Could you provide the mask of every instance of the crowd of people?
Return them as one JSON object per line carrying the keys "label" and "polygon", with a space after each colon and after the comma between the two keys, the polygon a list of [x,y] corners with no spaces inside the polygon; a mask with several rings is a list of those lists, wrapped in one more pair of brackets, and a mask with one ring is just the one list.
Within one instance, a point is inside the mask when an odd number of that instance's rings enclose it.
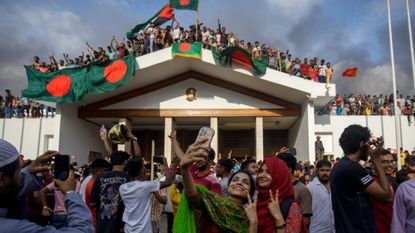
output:
{"label": "crowd of people", "polygon": [[33,100],[23,97],[15,97],[8,88],[5,91],[5,96],[0,95],[0,118],[42,118],[54,117],[56,112],[55,108],[45,105]]}
{"label": "crowd of people", "polygon": [[326,63],[325,59],[318,59],[317,57],[300,59],[299,57],[294,58],[288,49],[281,51],[265,44],[260,45],[259,41],[245,43],[245,40],[239,38],[237,34],[231,32],[227,32],[225,27],[222,27],[218,19],[218,29],[212,29],[205,26],[201,22],[197,30],[195,25],[190,25],[188,29],[183,28],[177,20],[173,20],[171,24],[163,28],[150,24],[146,29],[130,40],[124,38],[119,42],[114,35],[105,50],[103,47],[94,48],[90,43],[86,42],[86,48],[88,55],[83,52],[78,56],[71,59],[68,54],[63,53],[63,58],[58,61],[53,53],[49,55],[49,62],[42,61],[35,55],[32,67],[42,72],[50,72],[66,68],[83,67],[88,65],[95,61],[106,61],[125,57],[131,54],[137,57],[165,48],[171,47],[172,44],[178,42],[199,42],[203,44],[203,48],[208,49],[215,49],[219,51],[231,46],[238,46],[246,50],[252,58],[264,61],[268,67],[298,77],[322,83],[330,83],[333,76],[333,70],[329,61]]}
{"label": "crowd of people", "polygon": [[[382,94],[378,95],[362,95],[354,96],[354,94],[346,94],[342,97],[338,95],[325,107],[330,111],[330,115],[394,115],[394,110],[393,95]],[[401,114],[404,115],[410,116],[415,114],[415,95],[411,96],[407,95],[405,98],[403,94],[398,94],[397,102]]]}
{"label": "crowd of people", "polygon": [[397,157],[389,150],[383,149],[383,139],[373,137],[369,129],[358,125],[351,125],[344,130],[339,140],[345,156],[331,161],[326,155],[313,163],[297,161],[287,148],[283,148],[276,154],[258,162],[253,159],[238,160],[227,157],[221,158],[214,164],[216,153],[206,143],[206,139],[198,140],[183,151],[174,131],[169,136],[176,156],[169,167],[165,157],[154,157],[154,163],[145,161],[134,133],[126,132],[132,144],[131,154],[124,151],[113,151],[105,129],[101,129],[100,135],[108,155],[104,158],[96,158],[86,165],[77,168],[77,163],[72,160],[71,169],[65,181],[53,176],[55,167],[51,160],[62,155],[55,151],[49,151],[32,161],[27,160],[8,142],[0,139],[0,221],[3,232],[112,232],[160,232],[160,219],[162,214],[167,214],[167,232],[210,232],[287,233],[378,232],[406,233],[415,232],[414,206],[415,176],[415,151],[405,154],[402,169],[398,171],[396,165]]}

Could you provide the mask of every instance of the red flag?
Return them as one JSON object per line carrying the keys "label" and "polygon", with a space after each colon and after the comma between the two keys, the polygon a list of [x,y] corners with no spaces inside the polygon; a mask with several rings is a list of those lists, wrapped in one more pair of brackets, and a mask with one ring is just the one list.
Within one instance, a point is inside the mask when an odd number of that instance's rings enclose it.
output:
{"label": "red flag", "polygon": [[342,73],[344,74],[342,74],[344,78],[351,77],[356,77],[357,75],[357,71],[358,71],[357,67],[352,67],[347,69]]}

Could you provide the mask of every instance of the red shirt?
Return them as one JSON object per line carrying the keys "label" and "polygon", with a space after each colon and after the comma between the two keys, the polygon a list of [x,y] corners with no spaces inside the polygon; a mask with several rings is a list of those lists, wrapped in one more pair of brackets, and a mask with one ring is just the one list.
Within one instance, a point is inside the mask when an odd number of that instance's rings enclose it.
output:
{"label": "red shirt", "polygon": [[216,193],[221,194],[221,187],[219,183],[212,172],[209,170],[203,173],[199,172],[199,171],[195,165],[194,164],[190,166],[189,169],[192,175],[193,179],[196,184],[199,184],[205,187],[210,191],[212,191]]}
{"label": "red shirt", "polygon": [[302,71],[303,75],[308,75],[308,71],[310,66],[309,64],[304,63],[300,65],[301,73]]}
{"label": "red shirt", "polygon": [[[375,198],[371,198],[372,211],[374,216],[376,227],[376,232],[379,233],[390,233],[392,219],[393,209],[393,203],[388,203],[379,201]],[[377,179],[377,177],[373,176],[371,176],[375,179]],[[392,188],[391,184],[390,187]]]}
{"label": "red shirt", "polygon": [[85,192],[85,200],[88,207],[92,215],[94,227],[96,227],[96,207],[94,207],[90,206],[90,199],[92,188],[94,183],[94,179],[92,178],[91,178],[87,185]]}

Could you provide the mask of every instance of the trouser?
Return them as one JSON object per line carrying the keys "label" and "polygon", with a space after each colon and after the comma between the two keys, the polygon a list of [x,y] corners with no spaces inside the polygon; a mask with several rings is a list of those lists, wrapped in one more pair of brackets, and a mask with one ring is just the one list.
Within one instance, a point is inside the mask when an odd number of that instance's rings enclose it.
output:
{"label": "trouser", "polygon": [[167,222],[168,224],[167,229],[167,233],[172,233],[173,231],[172,232],[174,221],[174,214],[172,213],[166,212],[167,218]]}
{"label": "trouser", "polygon": [[326,76],[318,76],[318,81],[321,83],[326,83]]}
{"label": "trouser", "polygon": [[159,221],[151,221],[152,225],[152,227],[153,233],[159,233]]}
{"label": "trouser", "polygon": [[5,118],[12,118],[13,114],[13,107],[5,107]]}

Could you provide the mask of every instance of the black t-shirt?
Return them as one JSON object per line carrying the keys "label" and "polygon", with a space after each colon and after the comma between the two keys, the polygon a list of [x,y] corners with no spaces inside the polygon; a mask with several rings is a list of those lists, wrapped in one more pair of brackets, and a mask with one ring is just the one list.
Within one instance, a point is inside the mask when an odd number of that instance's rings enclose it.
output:
{"label": "black t-shirt", "polygon": [[335,220],[335,227],[336,233],[375,233],[375,224],[368,195],[364,193],[364,189],[375,181],[374,180],[367,170],[363,168],[360,164],[351,160],[347,157],[343,157],[332,169],[330,179],[332,203]]}
{"label": "black t-shirt", "polygon": [[[123,184],[128,182],[130,178],[126,173],[117,171],[112,171],[103,175],[95,180],[91,193],[90,199],[90,203],[96,203],[97,223],[97,232],[119,232],[122,227],[122,217],[124,209],[124,205],[120,196],[119,191],[119,187]],[[102,227],[103,229],[99,229]]]}

